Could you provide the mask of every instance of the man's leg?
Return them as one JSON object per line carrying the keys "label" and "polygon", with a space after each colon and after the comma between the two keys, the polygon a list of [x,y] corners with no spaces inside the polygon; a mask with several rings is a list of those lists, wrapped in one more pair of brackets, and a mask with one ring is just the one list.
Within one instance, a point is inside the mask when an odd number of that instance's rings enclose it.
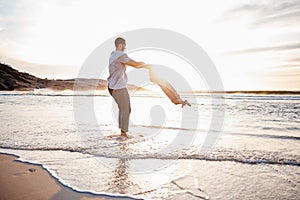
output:
{"label": "man's leg", "polygon": [[124,88],[122,89],[113,90],[111,93],[118,106],[119,110],[119,120],[118,118],[119,123],[119,127],[121,130],[121,135],[123,136],[127,136],[129,121],[129,116],[131,111],[129,94],[128,93],[127,88]]}

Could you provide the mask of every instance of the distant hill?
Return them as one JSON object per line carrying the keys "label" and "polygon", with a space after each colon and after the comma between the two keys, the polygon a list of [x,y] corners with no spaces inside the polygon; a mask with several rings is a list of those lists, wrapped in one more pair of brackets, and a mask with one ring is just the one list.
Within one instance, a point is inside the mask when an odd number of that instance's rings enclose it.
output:
{"label": "distant hill", "polygon": [[[42,88],[49,88],[55,90],[74,90],[72,89],[81,90],[91,90],[95,89],[95,85],[97,85],[96,90],[103,90],[107,89],[107,81],[102,79],[64,79],[66,80],[60,79],[55,80],[47,79],[42,79],[27,73],[21,72],[4,63],[0,63],[0,90],[18,90],[25,91],[37,89]],[[128,89],[133,90],[137,89],[142,91],[143,89],[133,85],[128,84]]]}

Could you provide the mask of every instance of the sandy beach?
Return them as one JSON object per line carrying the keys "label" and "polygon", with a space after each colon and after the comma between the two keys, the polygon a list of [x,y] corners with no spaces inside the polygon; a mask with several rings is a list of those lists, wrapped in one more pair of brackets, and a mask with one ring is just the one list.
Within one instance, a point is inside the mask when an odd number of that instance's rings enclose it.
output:
{"label": "sandy beach", "polygon": [[87,193],[83,193],[77,192],[65,186],[60,183],[54,178],[44,169],[39,165],[25,163],[18,161],[16,156],[0,153],[0,200],[15,200],[20,199],[24,200],[47,199],[57,200],[61,199],[84,200],[93,199],[98,200],[107,199],[109,198],[100,197],[96,195],[92,195]]}

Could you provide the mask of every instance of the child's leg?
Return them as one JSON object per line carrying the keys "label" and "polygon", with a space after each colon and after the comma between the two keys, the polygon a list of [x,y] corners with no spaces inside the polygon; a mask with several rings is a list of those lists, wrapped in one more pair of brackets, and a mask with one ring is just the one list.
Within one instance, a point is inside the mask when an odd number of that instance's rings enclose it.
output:
{"label": "child's leg", "polygon": [[162,84],[159,84],[159,85],[162,90],[175,105],[180,104],[182,101],[180,97],[177,93],[175,89],[167,82],[166,81]]}

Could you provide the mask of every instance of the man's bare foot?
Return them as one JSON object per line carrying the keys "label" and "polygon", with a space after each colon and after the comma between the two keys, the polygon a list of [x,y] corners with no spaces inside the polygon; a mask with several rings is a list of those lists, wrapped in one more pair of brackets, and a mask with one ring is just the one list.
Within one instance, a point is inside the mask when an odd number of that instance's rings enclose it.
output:
{"label": "man's bare foot", "polygon": [[128,137],[127,133],[121,130],[121,136],[128,138]]}
{"label": "man's bare foot", "polygon": [[185,105],[191,106],[191,104],[186,100],[181,102],[183,108]]}

